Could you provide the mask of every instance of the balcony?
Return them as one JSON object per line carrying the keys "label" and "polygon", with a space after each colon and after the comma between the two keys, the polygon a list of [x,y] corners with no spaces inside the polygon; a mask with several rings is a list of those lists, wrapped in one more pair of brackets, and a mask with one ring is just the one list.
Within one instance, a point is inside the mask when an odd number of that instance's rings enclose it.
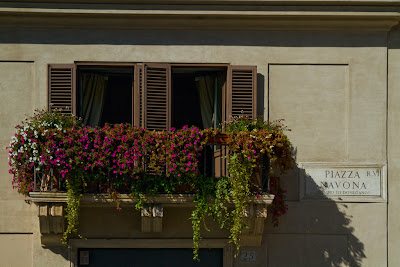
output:
{"label": "balcony", "polygon": [[152,233],[155,237],[165,236],[163,227],[165,214],[170,209],[188,208],[192,211],[188,217],[192,221],[194,253],[198,252],[202,223],[210,213],[214,220],[226,229],[229,237],[238,249],[240,245],[253,246],[260,246],[265,219],[267,215],[267,206],[271,205],[272,222],[276,223],[277,218],[286,212],[287,207],[284,203],[284,193],[276,179],[269,181],[269,173],[282,173],[291,167],[291,145],[279,123],[271,123],[258,119],[253,120],[241,117],[226,126],[227,133],[212,129],[201,130],[195,127],[185,127],[168,131],[152,131],[130,126],[129,124],[107,125],[101,128],[84,126],[73,116],[42,111],[18,126],[9,148],[9,163],[14,185],[20,193],[30,196],[31,201],[38,205],[40,226],[43,241],[45,236],[63,234],[64,243],[77,232],[79,221],[80,207],[105,207],[114,205],[118,211],[121,207],[135,207],[140,210],[140,232],[134,231],[139,237],[141,233]]}
{"label": "balcony", "polygon": [[[34,189],[29,194],[33,203],[38,205],[39,212],[40,230],[43,236],[62,234],[65,230],[65,209],[68,199],[65,184],[61,183],[59,173],[53,169],[46,171],[38,171],[34,169]],[[265,218],[267,218],[267,206],[273,202],[274,195],[269,193],[269,161],[268,157],[263,157],[251,181],[252,196],[246,199],[247,206],[244,215],[247,227],[241,235],[242,245],[251,246],[260,246]],[[164,208],[195,208],[195,201],[197,188],[191,185],[176,181],[175,190],[169,193],[161,191],[156,195],[145,194],[141,195],[144,201],[140,211],[141,217],[141,233],[161,233],[163,229]],[[123,182],[121,187],[113,189],[113,183],[117,177],[110,176],[100,177],[96,180],[86,181],[80,200],[81,206],[86,207],[94,206],[109,207],[115,206],[115,199],[111,196],[114,189],[118,194],[118,205],[122,207],[132,207],[138,204],[138,198],[132,196],[130,189],[135,181],[127,176],[119,177]],[[229,175],[227,168],[229,149],[226,141],[216,138],[207,142],[203,147],[199,161],[199,178],[206,177],[215,181]],[[229,208],[233,207],[234,203],[226,203]],[[149,173],[155,173],[151,169]]]}

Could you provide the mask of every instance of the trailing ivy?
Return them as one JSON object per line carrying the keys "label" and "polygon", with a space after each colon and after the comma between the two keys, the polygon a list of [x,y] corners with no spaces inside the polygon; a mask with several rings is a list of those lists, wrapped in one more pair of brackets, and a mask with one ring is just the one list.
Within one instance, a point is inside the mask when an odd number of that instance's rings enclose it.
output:
{"label": "trailing ivy", "polygon": [[[109,125],[98,127],[81,126],[79,119],[73,116],[43,110],[19,124],[8,149],[10,172],[13,176],[13,185],[21,193],[26,195],[41,183],[34,184],[34,168],[45,173],[53,169],[63,190],[67,190],[67,206],[66,210],[67,228],[63,236],[63,241],[66,245],[69,237],[78,234],[80,198],[86,186],[100,188],[114,200],[119,210],[119,192],[127,192],[137,199],[136,209],[140,209],[147,195],[182,193],[190,193],[195,195],[195,207],[191,215],[193,238],[194,258],[198,260],[198,253],[202,229],[207,230],[206,219],[209,215],[224,229],[229,230],[229,237],[239,251],[240,235],[246,226],[244,216],[248,197],[262,194],[261,185],[253,182],[254,177],[264,155],[270,159],[272,168],[282,173],[292,166],[291,145],[280,122],[265,122],[259,118],[252,120],[245,117],[234,118],[231,122],[224,124],[223,129],[226,133],[230,153],[227,158],[229,174],[227,177],[203,177],[199,171],[199,158],[203,148],[209,141],[221,133],[218,129],[201,129],[185,126],[181,129],[172,129],[168,131],[150,131],[125,124]],[[271,192],[276,196],[270,208],[275,226],[279,223],[278,218],[286,212],[285,191],[280,187],[279,178],[274,178],[271,183]],[[281,174],[274,173],[273,178]]]}
{"label": "trailing ivy", "polygon": [[68,238],[72,235],[76,235],[77,233],[79,222],[80,199],[81,195],[81,189],[82,187],[81,182],[83,179],[79,176],[77,176],[81,179],[66,179],[67,195],[67,199],[66,214],[65,216],[67,220],[67,228],[63,234],[62,243],[67,246],[68,244]]}
{"label": "trailing ivy", "polygon": [[245,226],[244,219],[244,212],[247,206],[246,203],[246,199],[250,194],[250,181],[254,166],[251,163],[246,157],[247,156],[240,153],[233,153],[230,157],[228,166],[229,174],[229,184],[233,192],[233,196],[232,200],[234,204],[234,208],[231,213],[232,215],[232,225],[230,229],[230,238],[236,247],[238,252],[240,247],[240,235],[242,231]]}

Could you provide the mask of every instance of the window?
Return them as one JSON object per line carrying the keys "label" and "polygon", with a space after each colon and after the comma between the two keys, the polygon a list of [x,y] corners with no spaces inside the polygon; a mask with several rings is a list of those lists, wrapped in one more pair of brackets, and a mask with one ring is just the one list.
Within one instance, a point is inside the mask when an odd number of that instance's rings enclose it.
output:
{"label": "window", "polygon": [[[180,128],[186,125],[194,125],[201,128],[217,127],[221,122],[227,120],[232,116],[246,115],[252,117],[256,116],[256,67],[250,66],[233,66],[225,64],[157,64],[151,63],[135,64],[79,63],[68,65],[53,64],[49,66],[49,106],[51,110],[60,109],[65,113],[72,113],[82,117],[85,124],[93,126],[101,126],[105,123],[127,123],[151,130],[168,130],[172,127]],[[222,146],[213,146],[204,150],[200,166],[206,176],[212,175],[219,176],[226,175],[226,166],[225,157],[228,151]]]}
{"label": "window", "polygon": [[75,64],[49,64],[49,106],[51,110],[60,109],[65,113],[72,113],[82,117],[85,124],[94,126],[106,123],[128,123],[152,130],[167,130],[173,127],[179,128],[185,125],[195,125],[201,128],[216,127],[221,122],[228,119],[232,116],[246,115],[252,117],[256,116],[256,66],[235,66],[224,64],[160,64],[148,63],[138,64],[79,63]]}

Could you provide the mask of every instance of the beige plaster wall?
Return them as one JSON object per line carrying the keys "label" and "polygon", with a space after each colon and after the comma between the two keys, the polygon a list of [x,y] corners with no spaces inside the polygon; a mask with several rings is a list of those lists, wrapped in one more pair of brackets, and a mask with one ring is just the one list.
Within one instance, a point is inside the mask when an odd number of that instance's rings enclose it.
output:
{"label": "beige plaster wall", "polygon": [[[387,54],[385,33],[323,32],[250,32],[155,31],[59,30],[14,30],[0,29],[1,36],[7,36],[0,44],[0,117],[0,139],[2,146],[6,146],[13,131],[13,126],[34,109],[47,106],[47,63],[72,63],[77,61],[227,63],[245,65],[257,65],[261,94],[264,104],[263,114],[271,119],[286,118],[288,127],[293,130],[288,134],[297,150],[297,162],[322,162],[386,163]],[[283,217],[280,227],[274,229],[267,220],[262,248],[243,248],[257,251],[257,259],[252,266],[329,266],[333,264],[348,266],[387,266],[387,203],[357,203],[335,202],[330,200],[298,201],[298,174],[301,170],[296,168],[285,177],[284,185],[288,189],[289,213]],[[0,154],[1,159],[0,166],[0,208],[5,216],[0,216],[0,241],[12,232],[34,233],[21,241],[30,248],[34,266],[67,266],[68,251],[64,248],[41,248],[37,225],[36,206],[27,204],[11,187],[6,162],[7,154],[4,149]],[[81,232],[93,238],[147,237],[138,232],[139,222],[138,213],[128,208],[119,214],[112,209],[94,209],[82,208]],[[164,227],[168,230],[162,237],[190,237],[190,222],[186,219],[191,211],[166,211],[168,216]],[[217,232],[207,237],[221,237],[225,233]],[[236,266],[247,266],[238,259]],[[393,131],[392,143],[397,139]],[[157,237],[149,234],[148,238]]]}
{"label": "beige plaster wall", "polygon": [[0,257],[2,266],[16,267],[25,266],[34,266],[33,258],[33,254],[32,243],[33,239],[32,234],[0,234]]}
{"label": "beige plaster wall", "polygon": [[395,266],[400,265],[400,260],[398,256],[400,245],[400,216],[399,212],[400,204],[400,197],[398,193],[400,189],[400,182],[399,178],[400,166],[400,148],[399,144],[400,128],[400,82],[399,78],[400,68],[399,61],[400,63],[400,32],[398,28],[390,34],[388,74],[388,243],[389,249],[388,253],[389,257],[389,266]]}

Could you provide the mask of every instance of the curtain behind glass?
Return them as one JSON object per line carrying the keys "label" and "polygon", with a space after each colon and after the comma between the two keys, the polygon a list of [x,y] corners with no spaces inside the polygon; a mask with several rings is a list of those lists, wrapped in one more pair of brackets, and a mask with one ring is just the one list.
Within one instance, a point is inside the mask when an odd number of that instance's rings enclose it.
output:
{"label": "curtain behind glass", "polygon": [[215,89],[214,108],[214,128],[218,128],[222,122],[222,89],[225,83],[225,76],[227,76],[223,73],[220,73],[216,76],[215,81]]}
{"label": "curtain behind glass", "polygon": [[213,76],[209,75],[204,75],[202,76],[198,76],[195,78],[197,90],[199,97],[200,102],[200,106],[203,128],[209,128],[214,127],[214,117],[213,119],[214,111],[214,96],[215,80]]}
{"label": "curtain behind glass", "polygon": [[108,77],[103,75],[87,73],[83,73],[82,78],[83,99],[82,104],[83,114],[83,122],[85,125],[96,126],[100,125],[104,104],[106,86]]}

